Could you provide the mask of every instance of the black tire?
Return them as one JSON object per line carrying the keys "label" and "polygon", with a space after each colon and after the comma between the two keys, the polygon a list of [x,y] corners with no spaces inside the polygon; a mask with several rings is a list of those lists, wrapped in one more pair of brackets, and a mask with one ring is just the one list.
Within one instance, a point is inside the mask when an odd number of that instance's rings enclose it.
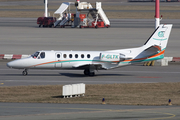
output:
{"label": "black tire", "polygon": [[89,76],[94,76],[95,74],[95,72],[91,72],[90,71]]}
{"label": "black tire", "polygon": [[41,27],[41,24],[39,24],[39,27]]}
{"label": "black tire", "polygon": [[52,25],[53,24],[49,25],[49,28],[53,27],[52,26]]}
{"label": "black tire", "polygon": [[95,26],[96,30],[98,27],[99,26]]}
{"label": "black tire", "polygon": [[94,76],[95,74],[95,72],[90,72],[90,70],[89,69],[85,69],[84,71],[84,75],[89,76]]}
{"label": "black tire", "polygon": [[27,71],[23,71],[22,74],[23,75],[25,76],[29,73]]}
{"label": "black tire", "polygon": [[90,72],[88,69],[85,69],[84,71],[84,75],[88,76]]}

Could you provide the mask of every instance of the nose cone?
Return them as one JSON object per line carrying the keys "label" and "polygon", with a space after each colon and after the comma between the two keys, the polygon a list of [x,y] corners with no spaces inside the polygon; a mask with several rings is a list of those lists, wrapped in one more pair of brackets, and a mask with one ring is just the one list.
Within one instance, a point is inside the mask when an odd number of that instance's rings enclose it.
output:
{"label": "nose cone", "polygon": [[7,67],[12,68],[11,65],[12,67],[12,62],[9,62],[5,65],[7,65]]}
{"label": "nose cone", "polygon": [[19,65],[19,61],[15,60],[16,61],[12,61],[7,63],[7,67],[12,68],[17,68]]}
{"label": "nose cone", "polygon": [[24,68],[24,60],[22,59],[18,59],[20,60],[15,60],[7,63],[7,67],[12,68],[18,68],[16,69],[20,68]]}

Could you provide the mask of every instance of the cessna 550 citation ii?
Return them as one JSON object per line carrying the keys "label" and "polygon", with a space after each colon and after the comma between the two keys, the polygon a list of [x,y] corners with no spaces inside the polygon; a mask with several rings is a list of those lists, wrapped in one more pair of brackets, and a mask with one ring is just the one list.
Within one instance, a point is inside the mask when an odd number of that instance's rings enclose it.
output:
{"label": "cessna 550 citation ii", "polygon": [[27,70],[30,69],[80,69],[84,70],[84,75],[93,76],[95,75],[95,70],[103,70],[101,69],[108,70],[114,68],[139,62],[144,62],[156,60],[164,58],[164,53],[167,45],[171,30],[172,26],[172,24],[169,24],[165,25],[160,25],[145,43],[143,46],[135,48],[123,49],[112,50],[104,51],[50,51],[40,51],[36,52],[32,55],[30,57],[12,61],[6,64],[10,68],[20,69],[24,69],[23,73],[21,74],[26,75],[28,74]]}

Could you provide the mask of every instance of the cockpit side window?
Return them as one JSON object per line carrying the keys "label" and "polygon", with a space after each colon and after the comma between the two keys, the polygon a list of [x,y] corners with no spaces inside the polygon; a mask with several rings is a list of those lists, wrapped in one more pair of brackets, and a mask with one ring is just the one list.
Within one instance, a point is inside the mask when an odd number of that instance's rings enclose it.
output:
{"label": "cockpit side window", "polygon": [[45,52],[41,52],[40,56],[42,60],[44,57],[45,59]]}
{"label": "cockpit side window", "polygon": [[37,52],[32,55],[31,56],[36,59],[38,57],[39,53],[40,52]]}

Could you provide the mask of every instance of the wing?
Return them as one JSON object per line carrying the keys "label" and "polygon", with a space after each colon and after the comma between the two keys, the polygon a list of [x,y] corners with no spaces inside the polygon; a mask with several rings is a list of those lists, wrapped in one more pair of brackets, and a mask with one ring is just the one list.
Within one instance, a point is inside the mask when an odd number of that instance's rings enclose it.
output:
{"label": "wing", "polygon": [[101,64],[77,64],[72,66],[74,67],[72,68],[81,69],[88,69],[92,68],[96,70],[104,69],[106,68],[103,68]]}

